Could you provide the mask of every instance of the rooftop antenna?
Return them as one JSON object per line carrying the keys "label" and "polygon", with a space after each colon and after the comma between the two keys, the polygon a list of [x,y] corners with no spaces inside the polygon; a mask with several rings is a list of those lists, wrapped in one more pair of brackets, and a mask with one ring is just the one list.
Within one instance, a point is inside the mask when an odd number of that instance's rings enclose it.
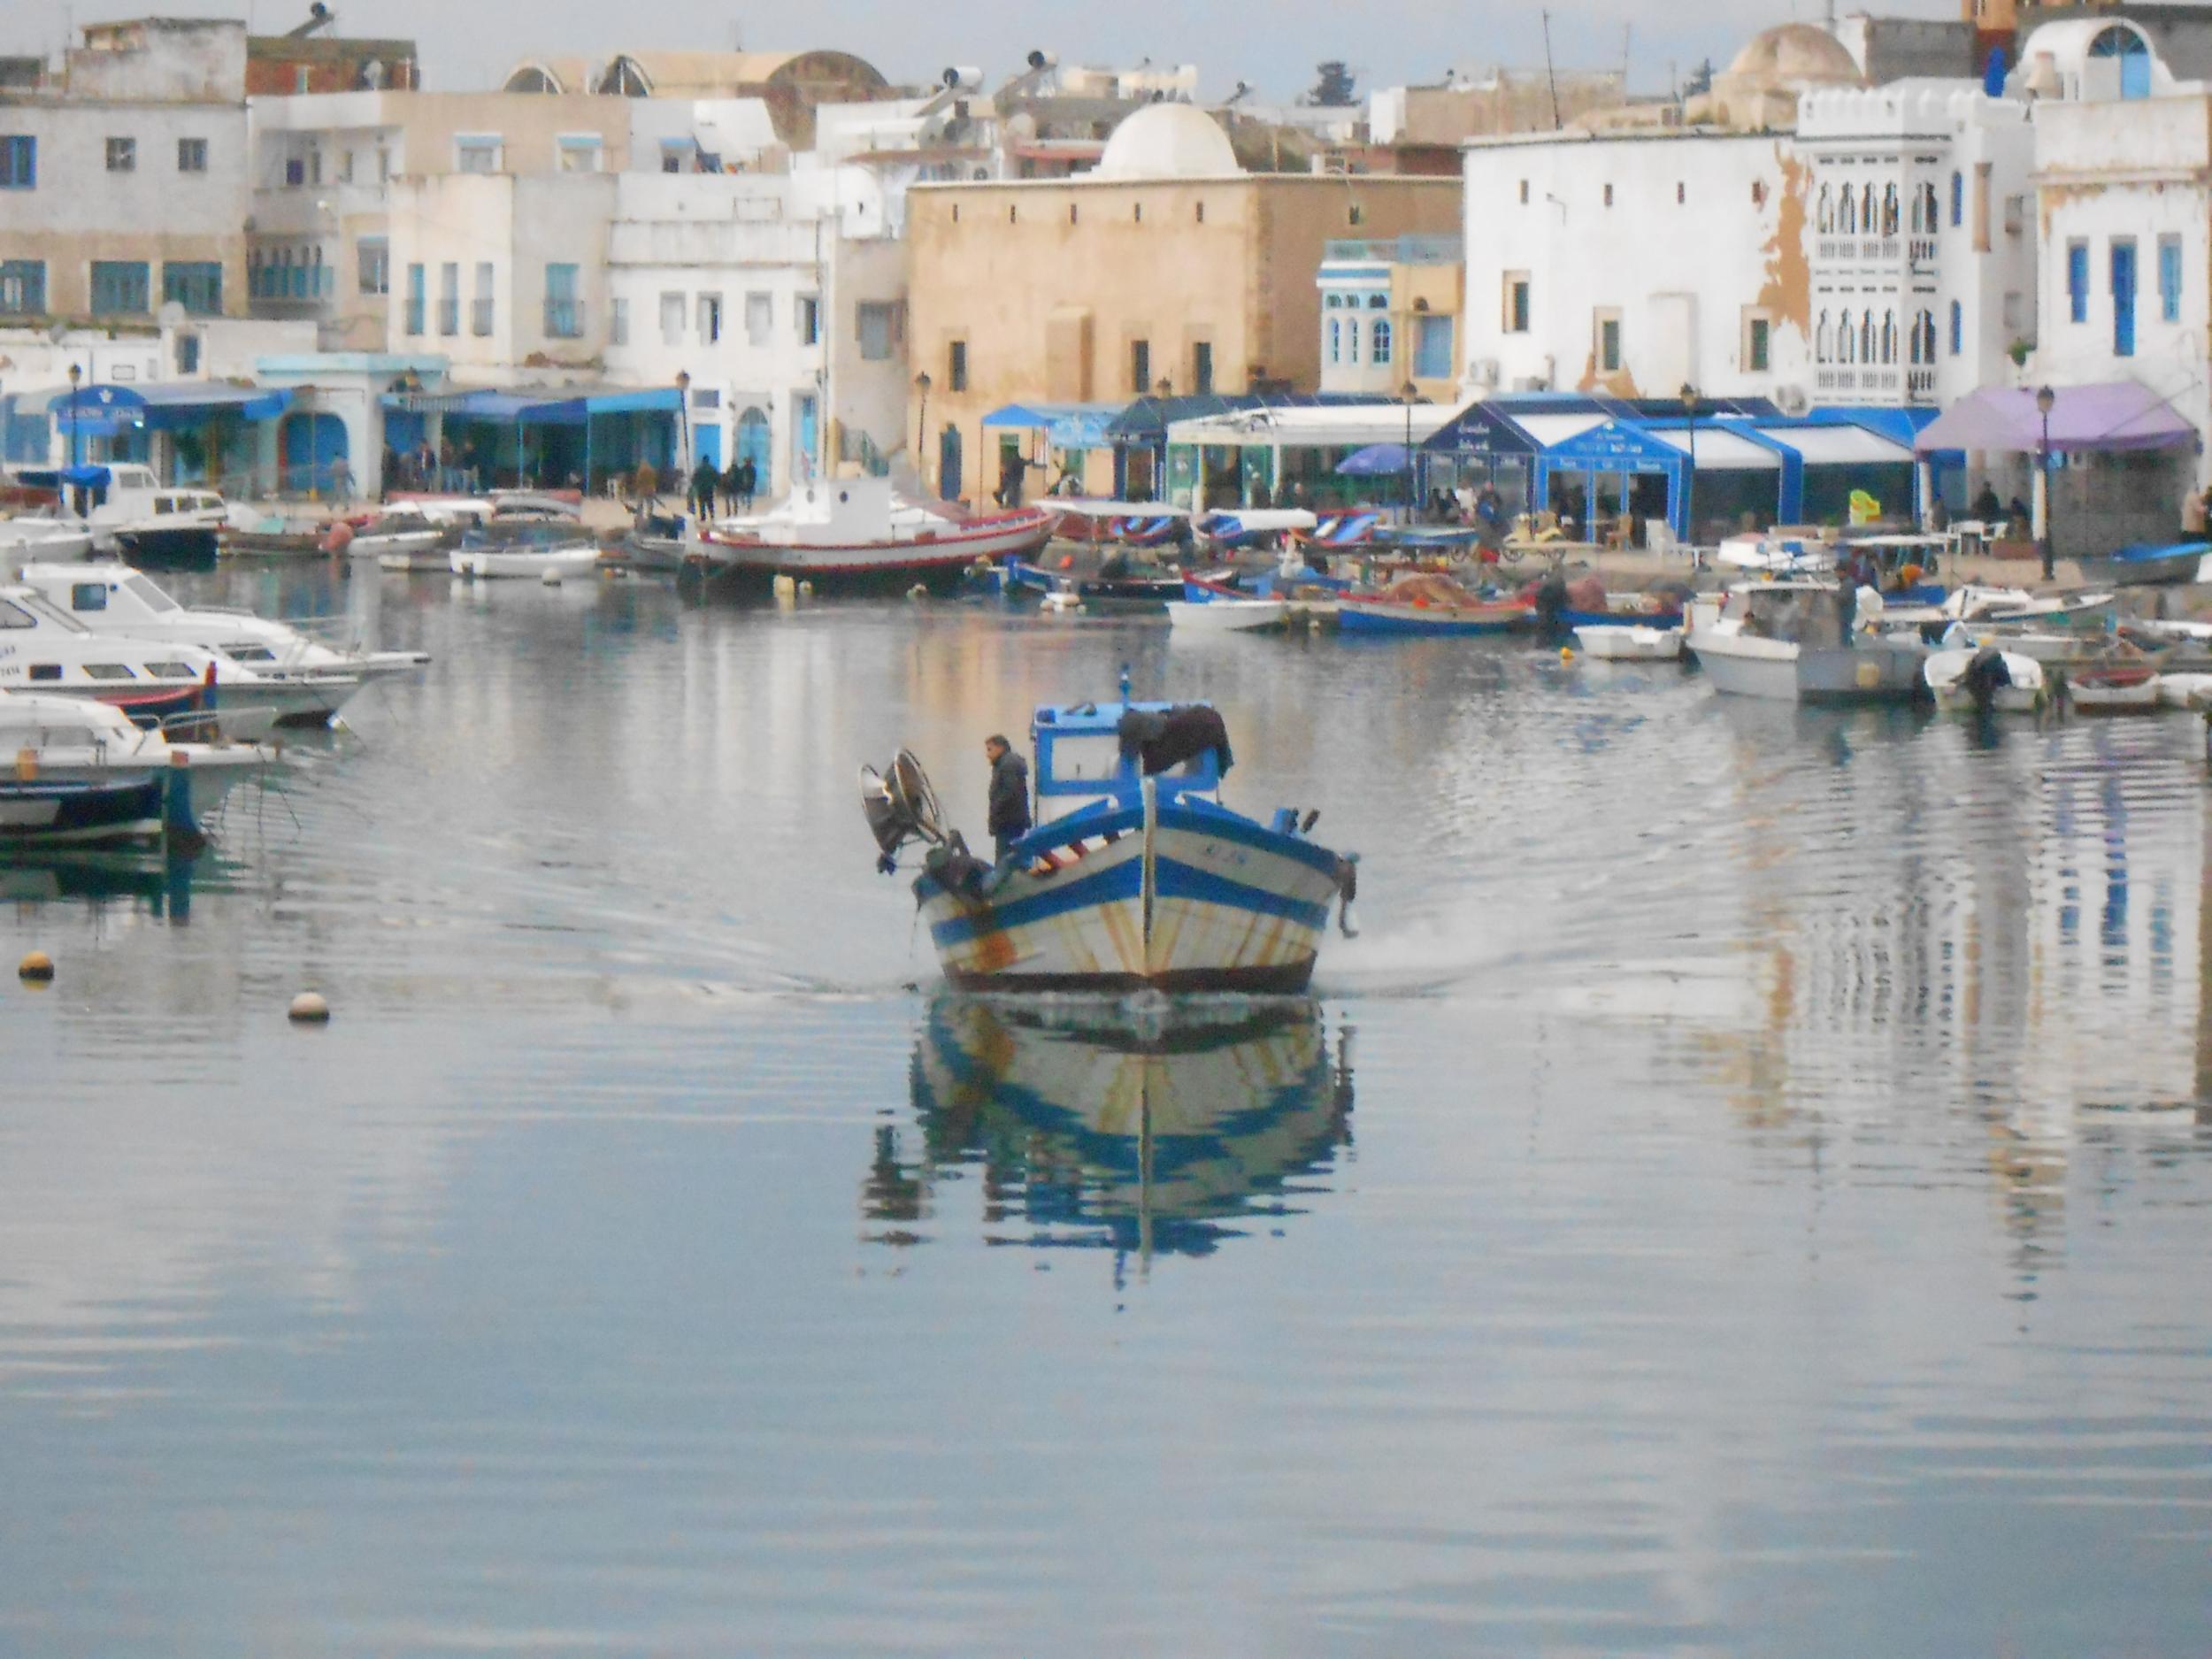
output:
{"label": "rooftop antenna", "polygon": [[1542,26],[1548,81],[1555,131],[1563,127],[1560,112],[1555,74],[1548,22],[1548,10],[1540,12]]}

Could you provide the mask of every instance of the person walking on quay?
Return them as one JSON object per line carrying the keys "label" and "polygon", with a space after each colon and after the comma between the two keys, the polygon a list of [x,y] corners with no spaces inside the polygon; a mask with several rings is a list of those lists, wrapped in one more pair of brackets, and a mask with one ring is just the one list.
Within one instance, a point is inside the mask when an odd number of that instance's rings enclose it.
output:
{"label": "person walking on quay", "polygon": [[740,511],[740,462],[733,457],[728,466],[719,474],[718,488],[726,515],[733,515]]}
{"label": "person walking on quay", "polygon": [[330,470],[330,497],[334,509],[342,513],[350,508],[353,495],[352,477],[349,463],[342,455],[332,460]]}
{"label": "person walking on quay", "polygon": [[719,482],[718,474],[711,463],[703,458],[697,463],[689,482],[689,501],[692,511],[702,519],[710,519],[714,516],[715,493]]}
{"label": "person walking on quay", "polygon": [[749,512],[753,510],[758,488],[758,473],[757,463],[748,456],[740,461],[737,467],[738,492],[741,503],[741,511]]}
{"label": "person walking on quay", "polygon": [[1005,863],[1012,844],[1031,829],[1028,772],[1025,761],[1012,750],[1005,736],[995,734],[987,739],[983,749],[992,769],[988,788],[987,827],[995,838],[996,863]]}
{"label": "person walking on quay", "polygon": [[1022,504],[1025,477],[1031,463],[1018,451],[1010,451],[1002,459],[1002,482],[996,495],[997,502],[1002,508],[1018,508]]}

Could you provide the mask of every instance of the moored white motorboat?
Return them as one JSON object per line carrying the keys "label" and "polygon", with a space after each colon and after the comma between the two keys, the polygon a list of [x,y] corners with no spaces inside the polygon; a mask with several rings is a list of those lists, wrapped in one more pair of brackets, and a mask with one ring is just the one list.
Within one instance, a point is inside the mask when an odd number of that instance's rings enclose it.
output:
{"label": "moored white motorboat", "polygon": [[88,560],[92,556],[94,537],[90,529],[81,522],[34,515],[0,519],[0,567],[12,571],[19,564],[31,560],[52,562]]}
{"label": "moored white motorboat", "polygon": [[1357,861],[1316,844],[1307,833],[1316,815],[1282,807],[1264,825],[1219,805],[1220,779],[1230,762],[1226,728],[1211,707],[1129,703],[1125,684],[1122,701],[1038,708],[1032,723],[1039,823],[994,867],[972,856],[958,834],[947,829],[920,766],[902,749],[885,775],[863,768],[863,804],[888,871],[900,847],[918,840],[930,848],[913,890],[948,979],[956,988],[1028,992],[1159,990],[1292,994],[1307,987],[1333,900],[1349,909]]}
{"label": "moored white motorboat", "polygon": [[[1687,642],[1717,692],[1798,702],[1909,701],[1920,692],[1926,648],[1915,639],[1877,637],[1846,626],[1841,591],[1836,583],[1810,577],[1740,584],[1717,601],[1705,595],[1692,603]],[[1880,613],[1867,603],[1868,621]]]}
{"label": "moored white motorboat", "polygon": [[0,753],[12,756],[12,764],[0,773],[0,856],[20,849],[94,847],[203,833],[203,820],[236,783],[263,773],[276,759],[273,750],[234,742],[181,743],[136,726],[120,710],[99,703],[65,696],[0,693]]}
{"label": "moored white motorboat", "polygon": [[197,646],[271,679],[316,680],[336,676],[332,690],[351,695],[350,681],[420,668],[430,661],[426,652],[343,650],[311,637],[297,627],[237,609],[182,605],[150,577],[119,562],[103,561],[81,565],[34,564],[20,572],[22,581],[92,633]]}
{"label": "moored white motorboat", "polygon": [[91,534],[94,552],[119,555],[134,564],[160,567],[208,568],[216,558],[219,535],[229,522],[232,509],[210,488],[185,485],[164,486],[150,468],[137,463],[113,462],[18,472],[20,482],[58,494],[63,521],[75,520]]}
{"label": "moored white motorboat", "polygon": [[1283,626],[1292,607],[1289,601],[1282,599],[1214,597],[1200,602],[1183,600],[1169,602],[1166,606],[1171,626],[1181,635],[1217,634],[1265,630]]}
{"label": "moored white motorboat", "polygon": [[592,573],[599,565],[602,554],[595,541],[577,539],[574,532],[558,531],[540,538],[503,537],[494,541],[482,532],[472,533],[449,554],[449,567],[455,575],[480,579],[535,579],[580,577]]}
{"label": "moored white motorboat", "polygon": [[955,504],[901,498],[885,477],[810,480],[768,513],[719,520],[685,558],[686,571],[768,589],[779,575],[813,584],[816,594],[905,591],[918,584],[941,595],[956,591],[973,562],[1033,555],[1049,539],[1054,516],[1048,509],[1032,507],[972,516]]}
{"label": "moored white motorboat", "polygon": [[256,741],[278,723],[322,726],[362,683],[357,673],[288,680],[261,675],[248,666],[191,644],[94,633],[27,585],[0,587],[0,690],[89,698],[119,707],[140,724],[180,722],[193,716],[195,731],[209,726],[236,741]]}
{"label": "moored white motorboat", "polygon": [[1598,660],[1678,660],[1683,651],[1686,629],[1680,626],[1661,627],[1640,625],[1579,625],[1573,629],[1579,649],[1586,655]]}
{"label": "moored white motorboat", "polygon": [[2212,706],[2212,673],[2194,672],[2182,673],[2165,670],[2159,676],[2158,693],[2161,706],[2202,710]]}
{"label": "moored white motorboat", "polygon": [[1926,658],[1923,674],[1939,708],[1949,711],[1976,711],[1985,707],[1996,711],[2033,713],[2046,707],[2048,687],[2042,664],[2032,657],[1989,647],[1940,649]]}

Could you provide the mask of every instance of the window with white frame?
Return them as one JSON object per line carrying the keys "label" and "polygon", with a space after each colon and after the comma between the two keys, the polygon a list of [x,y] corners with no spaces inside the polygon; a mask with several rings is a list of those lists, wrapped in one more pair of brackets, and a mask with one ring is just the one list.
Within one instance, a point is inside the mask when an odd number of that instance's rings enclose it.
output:
{"label": "window with white frame", "polygon": [[609,300],[609,343],[614,346],[626,346],[629,342],[629,303],[627,297],[617,296]]}
{"label": "window with white frame", "polygon": [[722,335],[723,311],[722,296],[718,293],[701,293],[697,297],[697,331],[701,343],[710,345],[718,342]]}
{"label": "window with white frame", "polygon": [[796,304],[796,324],[798,342],[803,346],[814,346],[819,343],[819,299],[813,296],[800,296]]}
{"label": "window with white frame", "polygon": [[769,292],[748,292],[745,297],[745,323],[748,343],[757,347],[767,346],[770,342],[772,328],[772,296]]}
{"label": "window with white frame", "polygon": [[673,346],[684,343],[687,308],[686,296],[680,292],[662,292],[659,302],[661,334],[664,345]]}
{"label": "window with white frame", "polygon": [[601,135],[595,134],[559,134],[556,139],[557,167],[560,172],[569,173],[593,173],[603,170],[603,142]]}
{"label": "window with white frame", "polygon": [[454,141],[456,170],[462,173],[493,174],[502,171],[503,142],[499,134],[457,134]]}
{"label": "window with white frame", "polygon": [[105,142],[105,169],[111,173],[127,173],[135,171],[135,138],[125,136],[109,136]]}

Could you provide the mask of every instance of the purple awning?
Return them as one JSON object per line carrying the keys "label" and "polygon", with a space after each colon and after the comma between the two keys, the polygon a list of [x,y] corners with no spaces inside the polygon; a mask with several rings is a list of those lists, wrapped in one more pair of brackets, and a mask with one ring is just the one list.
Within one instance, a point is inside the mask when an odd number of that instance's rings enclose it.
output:
{"label": "purple awning", "polygon": [[[2053,453],[2151,449],[2194,445],[2196,430],[2160,395],[2133,381],[2057,388],[2049,422],[2049,447]],[[1942,450],[2036,452],[2042,447],[2043,425],[2032,389],[1985,387],[1960,401],[1917,434],[1913,445],[1920,455]]]}

